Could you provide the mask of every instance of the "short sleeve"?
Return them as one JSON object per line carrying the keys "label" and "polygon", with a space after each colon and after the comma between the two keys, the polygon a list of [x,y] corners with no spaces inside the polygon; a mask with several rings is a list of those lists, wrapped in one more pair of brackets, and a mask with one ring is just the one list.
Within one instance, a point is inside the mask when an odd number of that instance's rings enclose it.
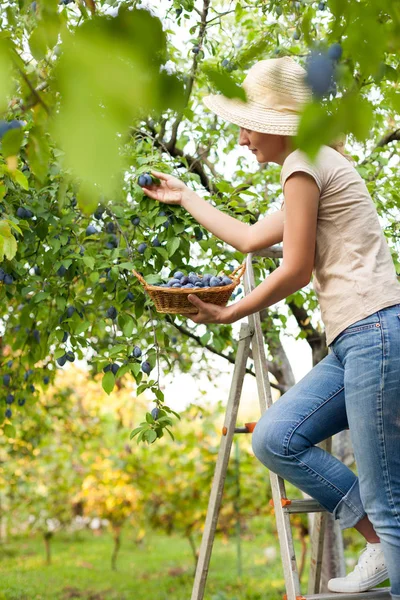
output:
{"label": "short sleeve", "polygon": [[285,182],[289,176],[298,171],[306,173],[313,177],[321,194],[323,187],[323,180],[321,170],[317,162],[314,164],[310,161],[306,155],[298,150],[296,150],[288,155],[283,163],[280,175],[280,181],[282,189],[283,189]]}

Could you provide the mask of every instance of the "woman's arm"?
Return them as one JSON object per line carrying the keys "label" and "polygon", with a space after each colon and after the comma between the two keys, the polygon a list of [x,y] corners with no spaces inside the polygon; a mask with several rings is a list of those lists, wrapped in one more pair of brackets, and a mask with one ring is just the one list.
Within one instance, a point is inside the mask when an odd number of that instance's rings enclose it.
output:
{"label": "woman's arm", "polygon": [[311,279],[314,264],[316,241],[317,222],[320,192],[314,179],[309,175],[303,172],[295,172],[286,181],[284,188],[286,212],[283,246],[283,260],[280,266],[276,269],[259,285],[248,295],[238,302],[227,307],[227,313],[228,322],[231,323],[270,306],[294,293],[309,283]]}
{"label": "woman's arm", "polygon": [[217,237],[234,247],[241,252],[245,254],[269,247],[283,240],[283,233],[284,211],[277,211],[264,217],[262,220],[251,226],[243,222],[222,212],[200,197],[195,191],[191,191],[184,195],[181,204],[200,224]]}
{"label": "woman's arm", "polygon": [[260,249],[266,248],[283,240],[283,224],[284,214],[281,210],[269,215],[261,221],[251,226],[237,219],[222,212],[203,199],[195,192],[189,188],[179,179],[171,175],[156,171],[150,171],[153,175],[160,179],[159,183],[148,186],[143,186],[143,192],[149,197],[164,203],[179,205],[185,208],[194,218],[200,224],[217,237],[229,244],[244,254]]}
{"label": "woman's arm", "polygon": [[249,232],[251,228],[248,224],[244,223],[237,219],[222,212],[203,199],[195,192],[191,190],[184,194],[182,198],[181,206],[187,210],[194,218],[198,222],[206,229],[220,239],[224,241],[243,253],[248,253],[248,244]]}

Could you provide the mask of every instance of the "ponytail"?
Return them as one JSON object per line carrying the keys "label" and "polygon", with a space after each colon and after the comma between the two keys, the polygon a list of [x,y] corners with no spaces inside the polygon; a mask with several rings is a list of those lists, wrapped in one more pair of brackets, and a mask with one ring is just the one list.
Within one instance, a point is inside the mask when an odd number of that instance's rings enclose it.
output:
{"label": "ponytail", "polygon": [[345,135],[341,135],[340,137],[335,140],[331,143],[326,145],[332,148],[338,152],[343,156],[350,162],[354,162],[354,160],[352,156],[346,153],[344,146],[345,146],[346,141],[346,137]]}

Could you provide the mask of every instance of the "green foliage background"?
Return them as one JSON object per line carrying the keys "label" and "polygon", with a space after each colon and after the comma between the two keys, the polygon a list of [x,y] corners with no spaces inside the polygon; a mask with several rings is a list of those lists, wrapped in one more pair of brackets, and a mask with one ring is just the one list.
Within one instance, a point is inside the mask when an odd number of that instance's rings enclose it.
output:
{"label": "green foliage background", "polygon": [[[136,2],[79,1],[65,5],[49,0],[2,3],[0,41],[0,104],[4,120],[20,119],[24,128],[10,130],[2,137],[0,163],[0,257],[3,269],[15,279],[12,285],[0,284],[3,359],[1,372],[11,374],[10,392],[16,393],[12,420],[34,409],[45,375],[52,379],[57,368],[55,360],[71,350],[76,358],[86,358],[93,376],[111,361],[119,364],[118,379],[128,373],[142,390],[148,388],[153,393],[165,419],[155,424],[149,414],[139,427],[138,441],[155,442],[173,423],[174,412],[164,404],[159,374],[176,366],[182,371],[191,370],[193,353],[206,347],[232,358],[232,326],[190,326],[183,317],[156,313],[131,269],[139,270],[149,282],[180,269],[191,270],[206,264],[215,273],[243,262],[244,256],[212,236],[179,207],[165,206],[144,197],[136,182],[137,175],[153,167],[177,175],[222,210],[251,225],[279,205],[279,169],[273,165],[256,169],[245,157],[233,157],[239,128],[216,118],[201,105],[201,97],[212,90],[236,96],[247,69],[261,58],[291,55],[303,65],[310,51],[339,41],[344,51],[338,66],[337,93],[305,107],[296,143],[313,157],[319,146],[346,132],[348,147],[378,209],[398,272],[399,204],[396,142],[399,137],[398,41],[400,22],[399,6],[392,2],[330,0],[322,11],[314,1],[193,2],[176,0],[143,8]],[[321,330],[314,292],[305,288],[286,300],[305,307]],[[277,311],[263,324],[271,340],[277,337],[286,318]],[[277,265],[269,259],[254,264],[258,283]],[[110,371],[104,375],[103,385],[108,394],[115,386],[115,377]],[[19,219],[15,213],[20,205],[34,211],[33,219]],[[231,178],[224,177],[224,161],[236,163]],[[105,316],[110,305],[116,308],[119,316],[113,322]],[[143,357],[134,360],[131,354],[135,343],[143,349]],[[144,377],[141,361],[149,360],[153,373]],[[170,336],[176,333],[178,354],[171,353]],[[199,364],[205,372],[210,366],[205,350]],[[85,235],[88,224],[95,224],[98,234]],[[105,209],[102,220],[93,217],[99,205]],[[12,367],[5,366],[9,352],[16,358]],[[148,244],[143,256],[136,250],[142,241]],[[71,318],[66,315],[68,305],[76,309]],[[162,246],[151,246],[156,234]],[[134,293],[134,301],[127,299],[128,290]],[[141,218],[138,226],[132,224],[133,217]],[[19,399],[27,401],[23,407],[16,406]],[[26,381],[28,368],[34,371]]]}

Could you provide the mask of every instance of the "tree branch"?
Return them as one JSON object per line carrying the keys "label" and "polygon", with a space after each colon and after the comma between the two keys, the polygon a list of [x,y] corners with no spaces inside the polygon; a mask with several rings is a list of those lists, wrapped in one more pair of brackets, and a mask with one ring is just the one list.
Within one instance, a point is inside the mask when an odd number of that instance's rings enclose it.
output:
{"label": "tree branch", "polygon": [[50,110],[44,101],[43,101],[38,92],[33,86],[29,79],[22,69],[16,65],[16,66],[22,77],[28,86],[31,91],[33,96],[36,98],[37,102],[34,104],[38,103],[42,104],[47,113],[50,114]]}
{"label": "tree branch", "polygon": [[363,160],[360,164],[363,165],[371,161],[372,158],[374,153],[378,148],[383,147],[390,143],[394,141],[399,141],[400,139],[400,129],[397,129],[392,132],[387,134],[381,138],[377,144],[373,149],[370,155]]}
{"label": "tree branch", "polygon": [[[172,318],[167,314],[166,315],[165,319],[176,328],[184,335],[189,338],[193,339],[198,345],[223,358],[229,362],[235,364],[236,354],[226,355],[221,352],[216,350],[212,345],[208,344],[202,344],[199,336],[196,335],[189,330],[182,326],[174,322]],[[270,382],[271,387],[277,389],[282,393],[286,391],[284,386]],[[255,377],[255,372],[252,370],[246,367],[245,372]]]}
{"label": "tree branch", "polygon": [[[215,188],[209,177],[206,173],[203,167],[201,158],[196,158],[189,154],[186,154],[180,149],[175,146],[171,146],[158,138],[157,134],[151,124],[147,123],[151,133],[150,137],[152,138],[156,147],[160,148],[169,154],[171,157],[176,158],[181,157],[187,162],[190,171],[195,173],[199,176],[201,183],[206,190],[211,194],[217,193]],[[149,136],[149,133],[138,130],[134,130],[143,135]]]}
{"label": "tree branch", "polygon": [[[198,54],[194,54],[193,59],[190,76],[189,77],[184,105],[184,109],[179,113],[174,123],[173,122],[171,137],[166,146],[170,149],[175,148],[178,129],[183,117],[183,112],[187,105],[188,104],[193,87],[198,65]],[[210,4],[210,0],[203,0],[203,9],[201,15],[201,20],[199,26],[199,32],[197,40],[197,45],[201,51],[205,34],[208,12]]]}
{"label": "tree branch", "polygon": [[299,307],[293,302],[289,302],[288,304],[294,317],[295,317],[299,327],[302,331],[306,332],[306,338],[305,338],[311,347],[313,358],[313,366],[319,362],[327,354],[326,341],[326,336],[325,331],[321,333],[318,331],[311,325],[310,318],[303,306]]}

